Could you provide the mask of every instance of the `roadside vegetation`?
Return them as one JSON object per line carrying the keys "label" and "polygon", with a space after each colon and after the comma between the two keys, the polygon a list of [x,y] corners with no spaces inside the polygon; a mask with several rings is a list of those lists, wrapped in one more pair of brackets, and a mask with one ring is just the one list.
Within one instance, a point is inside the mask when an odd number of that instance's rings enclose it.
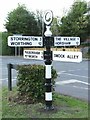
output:
{"label": "roadside vegetation", "polygon": [[[7,32],[0,32],[0,55],[3,55],[4,56],[4,55],[13,56],[15,55],[15,47],[10,47],[8,46],[8,40],[7,40],[7,37],[9,36]],[[83,43],[79,47],[76,48],[74,47],[74,51],[75,49],[85,48],[86,47],[90,48],[90,44],[89,43]],[[86,53],[87,54],[83,55],[84,58],[90,58],[90,49]],[[21,53],[21,55],[23,55],[23,50],[24,48],[20,48],[20,53]],[[64,49],[60,47],[60,48],[57,48],[57,51],[58,49]],[[18,53],[18,48],[17,48],[17,53]],[[71,48],[72,50],[71,51],[73,50],[73,48]],[[33,48],[35,50],[35,48]],[[65,47],[64,47],[65,50]],[[68,47],[66,49],[68,48]],[[31,49],[29,48],[29,49]],[[70,48],[70,47],[69,48]],[[37,48],[36,48],[37,49]],[[43,48],[42,49],[43,49]]]}
{"label": "roadside vegetation", "polygon": [[88,118],[88,103],[85,101],[80,100],[72,97],[63,95],[56,93],[55,93],[54,89],[55,79],[57,78],[57,74],[55,69],[52,68],[52,78],[53,98],[53,102],[54,110],[50,111],[45,110],[45,98],[44,96],[45,92],[45,88],[44,84],[45,84],[44,70],[44,66],[40,65],[19,65],[17,68],[18,72],[17,81],[17,86],[12,89],[12,91],[7,91],[9,90],[5,87],[2,88],[2,117],[5,118],[25,118],[85,118],[83,119]]}
{"label": "roadside vegetation", "polygon": [[0,49],[2,48],[2,53],[1,51],[0,56],[1,54],[4,55],[10,55],[8,56],[14,55],[14,48],[12,48],[8,46],[8,42],[7,38],[9,34],[7,33],[9,32],[2,32],[1,34],[0,32],[1,36],[0,41],[3,43],[1,44]]}
{"label": "roadside vegetation", "polygon": [[25,103],[21,101],[14,101],[14,98],[18,96],[16,96],[17,94],[17,89],[16,87],[12,89],[14,90],[10,92],[6,89],[8,88],[3,88],[2,93],[2,118],[12,118],[12,119],[13,120],[13,118],[16,118],[15,120],[18,120],[18,118],[25,118],[27,120],[27,118],[56,118],[75,118],[79,119],[80,118],[84,118],[84,120],[86,120],[87,117],[88,119],[88,103],[84,101],[82,101],[78,99],[67,96],[62,95],[55,93],[54,92],[53,98],[53,102],[54,110],[50,111],[47,111],[43,108],[45,107],[45,103],[38,102],[30,104]]}
{"label": "roadside vegetation", "polygon": [[0,85],[0,120],[2,117],[2,90]]}
{"label": "roadside vegetation", "polygon": [[[88,116],[88,103],[85,101],[80,100],[72,97],[63,95],[53,92],[53,105],[55,109],[51,111],[47,111],[43,108],[45,108],[45,104],[43,100],[44,96],[43,94],[45,91],[42,86],[43,85],[42,80],[44,80],[44,74],[42,73],[42,69],[44,72],[44,68],[39,66],[39,67],[34,66],[34,70],[32,69],[33,67],[30,68],[26,66],[22,67],[20,65],[18,69],[19,71],[17,87],[14,87],[12,91],[8,91],[8,89],[4,87],[2,89],[2,116],[3,120],[6,118],[10,119],[16,118],[16,120],[18,120],[18,118],[47,118],[84,118],[84,120],[89,117]],[[5,25],[7,32],[1,32],[0,35],[0,55],[10,55],[8,56],[14,55],[15,51],[15,47],[10,47],[8,46],[8,42],[7,40],[8,36],[17,34],[24,35],[28,35],[32,36],[36,35],[41,36],[45,31],[45,26],[46,25],[42,26],[42,11],[37,11],[36,14],[32,11],[28,11],[26,7],[23,5],[18,4],[17,8],[9,12],[8,15],[6,19],[6,23]],[[53,35],[62,36],[77,36],[81,38],[81,42],[85,42],[86,40],[90,35],[90,16],[85,16],[85,15],[89,10],[85,1],[78,0],[78,3],[77,0],[76,0],[71,7],[69,12],[60,19],[57,18],[61,18],[59,16],[54,18],[53,17],[53,22],[51,28]],[[55,71],[53,71],[53,78],[54,80],[57,76],[57,75]],[[86,57],[90,57],[90,49],[86,55]],[[23,54],[23,48],[20,48],[20,50]],[[0,117],[1,115],[1,108],[0,110]],[[58,19],[59,21],[57,25],[57,23]],[[53,80],[53,86],[54,84],[55,80],[54,82]],[[0,104],[0,109],[1,107],[1,102]],[[31,86],[33,87],[31,89],[30,85]],[[38,73],[40,73],[39,75],[38,77]],[[26,77],[28,74],[28,78]],[[31,70],[30,72],[28,71]]]}
{"label": "roadside vegetation", "polygon": [[[45,25],[43,25],[43,12],[38,10],[34,13],[34,12],[28,10],[25,5],[22,5],[18,4],[18,7],[9,12],[6,19],[5,27],[7,31],[7,32],[0,33],[0,43],[2,43],[2,55],[14,55],[15,51],[15,48],[13,47],[9,47],[7,44],[7,38],[9,35],[13,35],[17,34],[22,35],[28,35],[32,36],[36,35],[41,36],[44,34],[45,30]],[[81,41],[81,43],[86,41],[86,40],[90,38],[90,15],[85,15],[90,9],[89,7],[88,9],[88,3],[84,1],[79,0],[75,0],[71,8],[70,9],[67,14],[65,14],[62,18],[59,16],[53,18],[53,21],[51,26],[51,30],[54,36],[67,36],[80,37]],[[20,48],[21,53],[23,53],[23,48]],[[0,47],[1,49],[1,45]]]}

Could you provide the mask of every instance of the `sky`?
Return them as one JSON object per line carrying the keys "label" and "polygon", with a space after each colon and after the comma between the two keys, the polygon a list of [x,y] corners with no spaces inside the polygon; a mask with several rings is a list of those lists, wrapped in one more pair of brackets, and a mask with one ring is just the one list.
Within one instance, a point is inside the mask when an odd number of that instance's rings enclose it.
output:
{"label": "sky", "polygon": [[[76,0],[2,0],[2,2],[0,4],[0,31],[5,31],[5,28],[3,24],[5,24],[5,21],[8,14],[10,12],[14,9],[17,8],[18,4],[18,3],[22,5],[23,4],[25,4],[26,8],[30,11],[34,11],[33,12],[37,10],[42,10],[44,12],[46,10],[51,10],[53,11],[53,15],[56,16],[62,17],[70,8],[74,2]],[[90,1],[90,0],[85,0],[86,2]]]}

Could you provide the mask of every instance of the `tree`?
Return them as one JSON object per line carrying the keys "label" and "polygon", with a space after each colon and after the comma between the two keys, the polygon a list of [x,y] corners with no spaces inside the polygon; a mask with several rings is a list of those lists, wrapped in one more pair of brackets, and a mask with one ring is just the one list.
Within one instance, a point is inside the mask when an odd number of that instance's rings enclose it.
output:
{"label": "tree", "polygon": [[85,40],[87,36],[87,20],[85,16],[83,15],[86,13],[87,9],[87,3],[83,1],[83,2],[79,0],[78,0],[74,2],[73,6],[72,6],[70,11],[68,12],[67,16],[62,17],[61,22],[62,22],[61,27],[61,34],[67,36],[79,36],[81,39],[81,41]]}
{"label": "tree", "polygon": [[58,17],[54,17],[52,23],[51,28],[51,32],[52,30],[53,35],[60,35],[60,25],[58,23]]}
{"label": "tree", "polygon": [[90,15],[88,16],[87,17],[87,23],[88,21],[87,28],[87,34],[90,39]]}
{"label": "tree", "polygon": [[6,32],[2,32],[1,40],[2,44],[0,44],[1,47],[2,45],[1,51],[2,49],[2,55],[14,55],[14,48],[9,47],[7,43],[7,41],[8,33]]}
{"label": "tree", "polygon": [[90,2],[89,0],[87,7],[87,14],[86,12],[87,16],[86,14],[87,22],[88,23],[87,26],[88,36],[90,39]]}
{"label": "tree", "polygon": [[36,10],[36,17],[38,29],[39,35],[43,35],[44,27],[43,29],[44,25],[43,16],[43,12],[38,10]]}
{"label": "tree", "polygon": [[38,35],[39,34],[38,30],[37,21],[35,18],[35,16],[33,12],[29,12],[24,5],[19,5],[18,3],[18,7],[9,13],[7,18],[5,26],[8,32],[15,34],[30,35]]}

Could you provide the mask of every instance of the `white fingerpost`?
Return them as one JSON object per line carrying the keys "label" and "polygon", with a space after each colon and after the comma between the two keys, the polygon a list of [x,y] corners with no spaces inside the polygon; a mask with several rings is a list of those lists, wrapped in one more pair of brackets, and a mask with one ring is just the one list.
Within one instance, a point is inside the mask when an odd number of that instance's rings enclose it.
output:
{"label": "white fingerpost", "polygon": [[52,89],[51,76],[52,78],[51,73],[51,68],[52,58],[51,45],[49,40],[52,39],[51,35],[52,37],[52,32],[50,31],[50,27],[52,20],[52,11],[46,11],[44,15],[44,22],[46,25],[46,30],[44,34],[45,35],[45,39],[46,43],[47,43],[49,44],[45,44],[46,48],[45,54],[46,53],[45,55],[44,53],[45,63],[45,80],[46,78],[45,87],[46,88],[45,97],[46,106],[45,109],[48,110],[52,110],[53,109],[52,104]]}
{"label": "white fingerpost", "polygon": [[45,77],[47,79],[51,79],[51,65],[47,65],[45,66],[46,68],[45,74],[46,72]]}
{"label": "white fingerpost", "polygon": [[52,92],[45,92],[45,100],[48,101],[52,101]]}

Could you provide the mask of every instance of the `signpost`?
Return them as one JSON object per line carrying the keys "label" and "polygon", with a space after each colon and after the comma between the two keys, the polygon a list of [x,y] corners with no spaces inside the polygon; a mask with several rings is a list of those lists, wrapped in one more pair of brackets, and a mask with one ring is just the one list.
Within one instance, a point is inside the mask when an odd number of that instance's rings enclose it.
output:
{"label": "signpost", "polygon": [[78,63],[82,61],[82,53],[81,52],[77,52],[65,51],[53,51],[53,60],[58,61],[72,62],[77,62]]}
{"label": "signpost", "polygon": [[19,46],[17,47],[21,46],[19,47],[30,46],[30,47],[37,46],[42,47],[43,45],[43,41],[42,37],[36,36],[9,36],[8,39],[8,46],[14,47],[15,46]]}
{"label": "signpost", "polygon": [[43,57],[43,51],[33,50],[24,50],[24,58],[26,59],[30,59],[41,60],[45,59]]}
{"label": "signpost", "polygon": [[54,46],[79,46],[80,44],[80,38],[78,37],[62,37],[56,36],[58,37],[54,37]]}
{"label": "signpost", "polygon": [[52,60],[60,61],[71,62],[81,62],[82,60],[82,53],[79,51],[80,52],[63,51],[51,51],[51,46],[79,46],[80,44],[80,38],[78,37],[64,37],[58,36],[54,37],[52,36],[52,32],[50,30],[51,22],[52,24],[53,15],[52,11],[48,10],[50,11],[46,11],[44,15],[44,22],[46,26],[46,30],[44,34],[44,37],[40,36],[9,36],[8,39],[8,46],[15,47],[13,46],[17,47],[21,46],[20,47],[28,46],[29,47],[39,46],[40,47],[45,46],[46,50],[45,51],[35,50],[24,50],[24,58],[27,59],[44,60],[45,62],[45,80],[46,78],[45,86],[46,90],[45,95],[45,101],[46,105],[45,109],[47,110],[51,110],[53,109],[52,102],[52,82],[51,77],[52,79],[51,72]]}
{"label": "signpost", "polygon": [[52,36],[52,32],[50,31],[50,27],[52,20],[53,16],[52,11],[46,11],[44,15],[44,22],[46,25],[46,30],[44,34],[45,36],[45,41],[46,51],[44,51],[45,66],[46,70],[45,71],[45,76],[46,80],[45,87],[46,88],[45,97],[46,106],[45,109],[48,110],[52,110],[53,109],[52,102],[52,84],[51,77],[52,79],[51,72],[52,57],[51,44],[53,39]]}

